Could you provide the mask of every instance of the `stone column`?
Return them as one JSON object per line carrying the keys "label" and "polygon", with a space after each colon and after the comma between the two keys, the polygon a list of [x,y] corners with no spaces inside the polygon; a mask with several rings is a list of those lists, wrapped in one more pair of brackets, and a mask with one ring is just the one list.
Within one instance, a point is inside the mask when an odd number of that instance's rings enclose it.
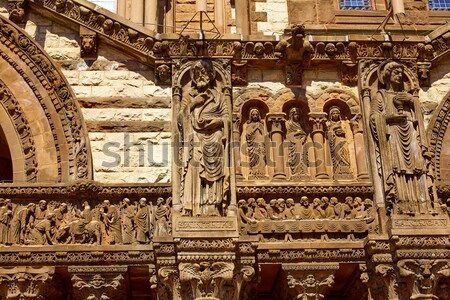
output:
{"label": "stone column", "polygon": [[361,121],[362,117],[361,114],[357,114],[352,118],[350,122],[354,138],[354,144],[355,154],[357,169],[357,179],[368,179],[367,159],[364,145],[364,141],[362,125]]}
{"label": "stone column", "polygon": [[283,141],[283,130],[285,119],[285,113],[281,114],[268,114],[267,118],[268,122],[271,140],[272,156],[275,163],[273,179],[277,180],[281,180],[286,179],[284,160]]}
{"label": "stone column", "polygon": [[55,269],[54,267],[39,267],[20,266],[12,268],[0,268],[0,299],[7,300],[17,299],[24,300],[45,299],[47,295],[44,291],[44,287],[51,282]]}
{"label": "stone column", "polygon": [[159,0],[145,0],[144,21],[144,27],[151,29],[149,30],[157,31],[158,25],[157,27],[158,5]]}
{"label": "stone column", "polygon": [[329,175],[327,172],[325,156],[324,145],[324,130],[323,126],[327,119],[327,114],[323,112],[316,113],[309,113],[309,117],[311,122],[313,126],[312,133],[312,137],[314,145],[315,162],[316,172],[316,179],[330,179]]}
{"label": "stone column", "polygon": [[126,16],[126,0],[118,0],[117,3],[117,14],[120,16],[125,18]]}
{"label": "stone column", "polygon": [[241,149],[240,140],[240,124],[241,120],[239,114],[233,114],[232,117],[232,132],[233,130],[232,137],[233,137],[232,142],[234,154],[235,170],[236,174],[236,178],[241,179],[243,178],[240,154]]}
{"label": "stone column", "polygon": [[137,24],[142,25],[143,25],[144,21],[144,0],[132,0],[131,5],[131,21],[132,21]]}
{"label": "stone column", "polygon": [[221,33],[225,33],[225,5],[224,0],[215,0],[214,4],[214,8],[215,24],[218,29],[220,32]]}
{"label": "stone column", "polygon": [[243,35],[250,35],[250,30],[249,9],[249,1],[247,0],[241,0],[239,1],[235,1],[235,16],[237,33],[239,33]]}
{"label": "stone column", "polygon": [[124,275],[127,271],[127,266],[69,266],[67,271],[72,275],[71,279],[73,286],[74,300],[100,300],[107,299],[122,300],[126,299],[127,295],[124,285]]}

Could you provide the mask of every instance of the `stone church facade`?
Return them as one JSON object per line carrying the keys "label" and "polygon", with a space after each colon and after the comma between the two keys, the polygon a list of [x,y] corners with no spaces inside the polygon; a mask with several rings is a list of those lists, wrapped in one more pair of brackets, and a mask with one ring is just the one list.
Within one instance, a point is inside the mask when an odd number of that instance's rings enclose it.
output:
{"label": "stone church facade", "polygon": [[446,1],[405,1],[405,14],[382,25],[389,7],[384,1],[288,0],[207,0],[205,12],[196,14],[196,0],[119,1],[116,14],[83,0],[2,0],[0,8],[0,300],[126,300],[168,299],[183,300],[291,299],[382,300],[450,300],[450,149],[450,56],[450,28]]}

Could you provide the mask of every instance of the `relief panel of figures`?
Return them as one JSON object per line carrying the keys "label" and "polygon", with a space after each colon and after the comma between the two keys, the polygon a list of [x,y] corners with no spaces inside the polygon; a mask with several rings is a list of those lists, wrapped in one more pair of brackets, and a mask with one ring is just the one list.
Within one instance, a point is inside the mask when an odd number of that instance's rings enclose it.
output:
{"label": "relief panel of figures", "polygon": [[149,244],[154,236],[168,236],[171,232],[171,198],[164,199],[160,197],[155,204],[145,198],[131,200],[126,197],[121,201],[104,200],[93,205],[88,201],[78,204],[71,201],[49,201],[43,200],[26,202],[0,198],[0,245],[46,245],[69,244],[95,244],[100,245],[125,244]]}
{"label": "relief panel of figures", "polygon": [[[318,179],[332,181],[338,180],[353,181],[368,180],[367,166],[360,109],[355,99],[348,100],[349,96],[343,97],[327,94],[315,101],[289,100],[277,100],[270,97],[250,98],[235,104],[233,122],[233,138],[239,149],[235,154],[237,164],[236,171],[238,179],[245,179],[255,181],[314,181]],[[346,102],[339,98],[345,98]]]}

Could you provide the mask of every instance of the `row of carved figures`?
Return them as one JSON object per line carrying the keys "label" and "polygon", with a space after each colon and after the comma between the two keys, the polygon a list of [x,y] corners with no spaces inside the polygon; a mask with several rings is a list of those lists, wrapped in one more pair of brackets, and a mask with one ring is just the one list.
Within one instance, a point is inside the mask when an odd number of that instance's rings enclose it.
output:
{"label": "row of carved figures", "polygon": [[13,203],[10,199],[0,198],[0,245],[43,245],[66,244],[145,244],[150,243],[152,237],[166,235],[171,233],[171,223],[170,212],[171,199],[158,198],[155,207],[145,197],[135,201],[125,198],[115,206],[109,200],[105,200],[93,207],[86,201],[79,207],[72,203],[41,200],[37,203],[33,202],[26,204]]}
{"label": "row of carved figures", "polygon": [[335,197],[327,197],[315,198],[311,201],[307,196],[302,196],[299,202],[295,202],[293,198],[284,199],[282,198],[270,200],[268,204],[264,198],[250,198],[246,200],[242,199],[238,201],[238,206],[240,221],[245,224],[249,224],[267,220],[312,220],[323,219],[338,220],[365,219],[368,223],[373,221],[376,214],[372,199],[367,199],[363,200],[359,197],[354,197],[348,196],[341,202]]}
{"label": "row of carved figures", "polygon": [[[363,140],[360,119],[356,116],[349,121],[340,106],[336,105],[329,108],[327,113],[323,113],[318,116],[310,115],[313,128],[309,128],[309,122],[305,121],[305,111],[296,106],[289,108],[287,116],[283,114],[268,114],[264,117],[264,110],[258,106],[254,106],[249,109],[247,119],[242,125],[240,134],[237,129],[239,124],[235,128],[235,139],[239,139],[241,144],[241,151],[238,153],[241,163],[237,168],[237,173],[251,180],[263,180],[269,178],[268,166],[273,166],[273,177],[278,179],[303,180],[312,180],[311,171],[314,167],[315,178],[326,179],[331,177],[326,165],[329,160],[333,179],[350,179],[367,177],[367,169],[365,159],[360,152],[357,156],[354,149],[363,146]],[[239,118],[234,119],[239,123]]]}

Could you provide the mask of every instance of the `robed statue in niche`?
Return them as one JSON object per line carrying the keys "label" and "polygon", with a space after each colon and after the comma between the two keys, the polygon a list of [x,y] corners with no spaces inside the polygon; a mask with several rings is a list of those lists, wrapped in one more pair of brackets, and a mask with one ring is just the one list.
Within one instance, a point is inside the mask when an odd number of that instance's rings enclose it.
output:
{"label": "robed statue in niche", "polygon": [[329,117],[327,123],[327,136],[329,144],[333,168],[334,176],[335,179],[351,179],[352,177],[350,158],[349,145],[348,141],[349,137],[345,130],[343,121],[342,120],[341,109],[337,106],[332,106],[329,111]]}
{"label": "robed statue in niche", "polygon": [[229,153],[228,149],[229,133],[229,109],[224,95],[215,84],[215,72],[213,64],[210,60],[200,60],[192,65],[190,70],[191,86],[188,91],[183,97],[178,114],[178,126],[181,139],[182,153],[181,162],[182,166],[180,198],[184,216],[215,216],[224,215],[224,208],[229,198]]}
{"label": "robed statue in niche", "polygon": [[250,107],[247,121],[243,124],[242,137],[242,143],[246,158],[248,165],[249,174],[247,178],[251,180],[256,179],[266,179],[266,137],[265,124],[262,118],[260,110],[258,107]]}
{"label": "robed statue in niche", "polygon": [[293,107],[289,109],[288,118],[286,122],[286,138],[288,154],[288,161],[289,167],[291,171],[291,179],[308,179],[309,175],[307,165],[307,150],[304,146],[307,138],[307,134],[303,127],[301,123],[301,109],[297,107]]}
{"label": "robed statue in niche", "polygon": [[432,211],[431,200],[427,182],[428,162],[431,158],[428,150],[419,103],[417,98],[404,89],[404,66],[396,62],[389,62],[380,66],[378,73],[378,80],[386,87],[379,90],[371,104],[370,125],[373,137],[377,146],[377,155],[381,161],[382,169],[385,185],[385,189],[388,205],[395,205],[396,212],[405,214],[428,213]]}

